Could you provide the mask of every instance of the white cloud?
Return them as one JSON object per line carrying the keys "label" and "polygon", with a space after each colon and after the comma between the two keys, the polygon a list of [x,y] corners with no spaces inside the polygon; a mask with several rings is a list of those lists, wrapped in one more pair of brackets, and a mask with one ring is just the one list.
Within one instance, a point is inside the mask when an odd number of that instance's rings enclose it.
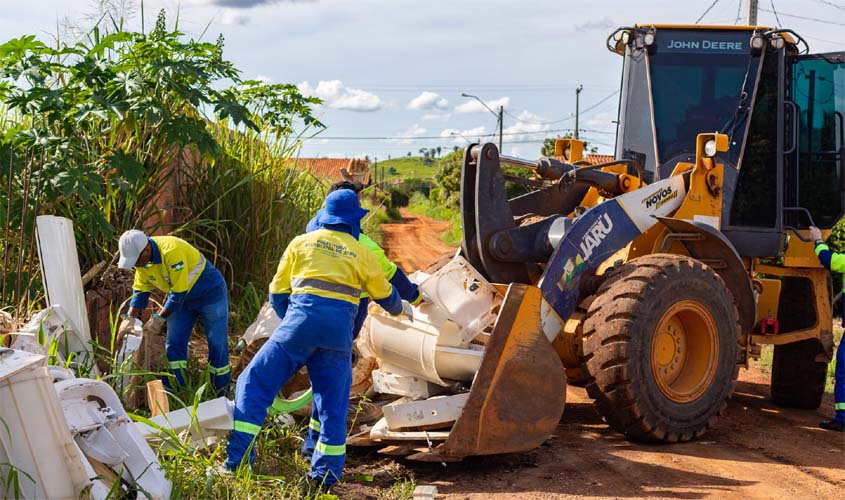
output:
{"label": "white cloud", "polygon": [[548,124],[543,124],[543,118],[524,109],[517,117],[518,121],[514,124],[504,128],[503,132],[507,135],[510,140],[515,140],[519,141],[528,140],[536,140],[541,141],[544,135],[543,133],[550,128]]}
{"label": "white cloud", "polygon": [[473,141],[481,139],[482,136],[486,135],[486,127],[482,125],[471,129],[462,130],[451,128],[442,130],[439,135],[443,138],[453,138],[456,143],[461,144],[465,144],[468,140]]}
{"label": "white cloud", "polygon": [[285,2],[292,3],[299,3],[315,1],[316,0],[188,0],[188,4],[207,5],[243,9],[247,9],[260,6]]}
{"label": "white cloud", "polygon": [[615,125],[613,122],[617,117],[617,113],[606,112],[602,112],[594,115],[588,119],[585,123],[588,128],[611,129],[615,129]]}
{"label": "white cloud", "polygon": [[443,110],[447,109],[449,103],[447,99],[434,92],[424,91],[408,103],[408,109],[415,110]]}
{"label": "white cloud", "polygon": [[431,114],[426,114],[421,117],[422,121],[447,121],[452,117],[451,113],[443,113],[441,114],[435,113]]}
{"label": "white cloud", "polygon": [[259,74],[253,79],[257,80],[262,83],[267,84],[271,84],[275,81],[272,77],[265,75]]}
{"label": "white cloud", "polygon": [[250,22],[250,18],[244,14],[241,13],[233,9],[229,9],[227,8],[222,11],[219,18],[222,25],[233,26],[244,26]]}
{"label": "white cloud", "polygon": [[413,124],[410,128],[399,134],[397,134],[397,138],[388,140],[388,142],[401,145],[409,145],[414,143],[413,137],[418,137],[426,133],[428,131],[417,124]]}
{"label": "white cloud", "polygon": [[[488,113],[489,111],[482,103],[475,99],[472,99],[462,104],[457,106],[454,111],[461,114],[472,113]],[[490,101],[485,101],[488,107],[495,111],[500,107],[509,108],[510,98],[508,97],[502,97],[498,99]]]}
{"label": "white cloud", "polygon": [[334,80],[326,81],[320,80],[316,86],[312,86],[308,81],[303,82],[298,85],[299,90],[304,94],[308,96],[316,96],[323,100],[323,104],[329,108],[354,111],[360,111],[365,112],[376,111],[382,108],[384,104],[382,100],[376,95],[361,89],[347,87],[339,80]]}
{"label": "white cloud", "polygon": [[604,17],[605,18],[594,20],[590,20],[580,24],[574,26],[574,30],[577,32],[583,32],[597,30],[608,30],[613,28],[616,26],[610,18]]}

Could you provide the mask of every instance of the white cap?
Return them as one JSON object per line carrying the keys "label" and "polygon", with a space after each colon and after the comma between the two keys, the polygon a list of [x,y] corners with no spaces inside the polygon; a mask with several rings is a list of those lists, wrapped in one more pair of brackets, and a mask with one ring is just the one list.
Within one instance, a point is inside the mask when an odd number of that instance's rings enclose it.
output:
{"label": "white cap", "polygon": [[117,265],[120,269],[129,269],[134,266],[142,252],[148,244],[148,239],[144,232],[135,229],[124,232],[119,239],[119,250],[121,255]]}

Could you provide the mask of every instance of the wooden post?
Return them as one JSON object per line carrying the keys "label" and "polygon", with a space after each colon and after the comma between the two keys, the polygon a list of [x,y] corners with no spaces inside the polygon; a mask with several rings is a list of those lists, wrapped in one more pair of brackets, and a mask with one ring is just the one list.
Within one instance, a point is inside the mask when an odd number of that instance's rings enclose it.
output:
{"label": "wooden post", "polygon": [[147,403],[153,417],[161,415],[170,411],[168,398],[161,380],[154,380],[146,383],[147,391]]}

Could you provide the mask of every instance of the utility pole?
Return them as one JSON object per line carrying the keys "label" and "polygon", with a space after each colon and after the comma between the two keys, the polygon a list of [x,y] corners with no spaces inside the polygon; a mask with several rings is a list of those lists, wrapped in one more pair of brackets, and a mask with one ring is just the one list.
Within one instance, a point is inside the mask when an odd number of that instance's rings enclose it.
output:
{"label": "utility pole", "polygon": [[574,138],[577,139],[579,138],[579,110],[580,94],[583,89],[583,85],[579,85],[576,89],[576,106],[575,121],[575,125]]}
{"label": "utility pole", "polygon": [[758,0],[748,0],[748,26],[757,26],[758,8]]}
{"label": "utility pole", "polygon": [[502,141],[503,133],[503,106],[500,106],[499,115],[498,113],[499,129],[499,150],[500,154],[502,152],[503,140]]}

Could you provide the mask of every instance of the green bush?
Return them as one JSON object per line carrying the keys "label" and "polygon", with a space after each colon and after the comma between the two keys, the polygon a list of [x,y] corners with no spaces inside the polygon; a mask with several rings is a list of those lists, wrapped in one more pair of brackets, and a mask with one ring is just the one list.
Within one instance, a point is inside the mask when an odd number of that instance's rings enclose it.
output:
{"label": "green bush", "polygon": [[[266,166],[241,157],[242,167],[233,167],[232,152],[223,142],[245,140],[235,130],[250,132],[246,140],[259,141],[271,137],[280,138],[289,150],[273,152],[282,157],[297,149],[298,141],[284,142],[284,138],[297,137],[294,128],[302,124],[321,126],[311,115],[310,105],[320,101],[302,96],[294,85],[269,85],[241,79],[239,70],[223,57],[223,37],[212,43],[189,40],[176,29],[169,29],[161,12],[151,32],[127,32],[106,14],[79,42],[42,42],[31,34],[0,44],[0,162],[8,167],[0,169],[0,197],[0,207],[11,207],[0,215],[5,254],[0,273],[20,275],[13,289],[5,280],[0,295],[0,306],[17,306],[39,288],[37,266],[32,254],[35,212],[64,216],[74,221],[81,267],[84,271],[101,261],[111,262],[117,248],[117,236],[126,229],[140,227],[156,212],[157,198],[180,164],[209,165],[207,172],[192,172],[195,177],[221,179],[221,185],[247,185]],[[193,199],[189,213],[212,225],[238,219],[231,211],[219,220],[209,216],[223,206],[219,202],[200,207]],[[206,234],[205,248],[232,248],[212,234]],[[277,190],[279,199],[288,199],[286,193]],[[188,233],[189,226],[177,229]],[[232,259],[237,252],[222,257]]]}

